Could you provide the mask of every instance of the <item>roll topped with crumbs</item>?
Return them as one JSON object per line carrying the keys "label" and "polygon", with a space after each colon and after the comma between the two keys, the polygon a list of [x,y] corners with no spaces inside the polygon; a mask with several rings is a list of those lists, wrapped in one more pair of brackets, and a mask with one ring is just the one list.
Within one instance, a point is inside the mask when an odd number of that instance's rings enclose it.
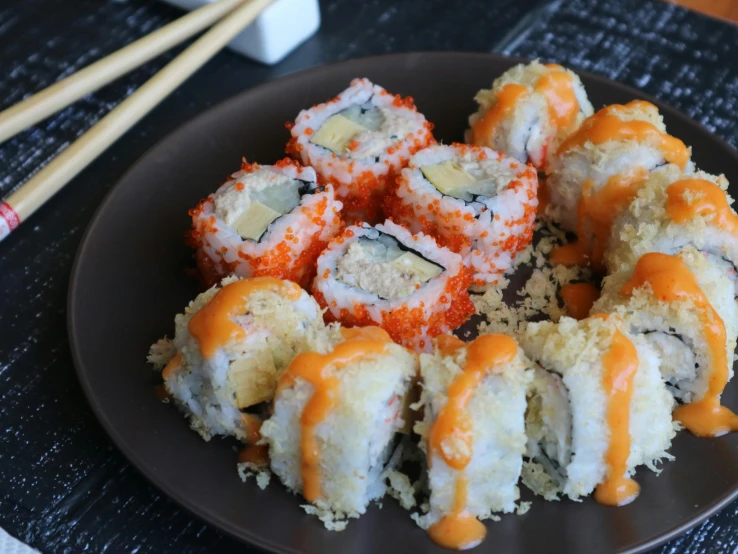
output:
{"label": "roll topped with crumbs", "polygon": [[321,185],[333,184],[339,201],[344,203],[344,217],[349,222],[360,221],[374,223],[383,221],[382,203],[387,185],[392,183],[413,153],[435,142],[431,131],[432,126],[416,108],[412,98],[392,94],[365,78],[352,80],[350,87],[331,100],[300,112],[291,130],[292,138],[287,145],[287,152],[303,163],[314,167]]}

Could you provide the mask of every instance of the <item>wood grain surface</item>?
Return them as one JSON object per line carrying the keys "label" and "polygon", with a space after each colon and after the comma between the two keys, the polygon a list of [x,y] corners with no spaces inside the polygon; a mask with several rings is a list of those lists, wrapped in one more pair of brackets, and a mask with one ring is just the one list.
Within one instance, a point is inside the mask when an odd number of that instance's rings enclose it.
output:
{"label": "wood grain surface", "polygon": [[704,14],[738,23],[738,2],[735,0],[668,0],[672,2]]}
{"label": "wood grain surface", "polygon": [[[366,0],[325,0],[322,4],[323,25],[319,33],[279,65],[267,68],[228,52],[219,55],[0,245],[0,527],[45,552],[227,553],[254,552],[184,512],[141,477],[111,445],[89,409],[76,380],[66,337],[66,290],[75,252],[87,223],[103,197],[132,163],[182,122],[246,88],[312,65],[394,51],[431,50],[497,51],[545,59],[608,76],[655,95],[698,120],[734,145],[738,145],[738,82],[738,27],[656,0],[569,0],[540,3],[536,0],[474,0],[458,3],[436,0]],[[10,105],[177,17],[181,12],[153,0],[38,0],[23,2],[0,1],[0,109]],[[0,195],[14,189],[172,58],[174,53],[166,54],[0,146]],[[694,530],[657,550],[661,554],[714,554],[738,551],[738,503],[733,504]]]}

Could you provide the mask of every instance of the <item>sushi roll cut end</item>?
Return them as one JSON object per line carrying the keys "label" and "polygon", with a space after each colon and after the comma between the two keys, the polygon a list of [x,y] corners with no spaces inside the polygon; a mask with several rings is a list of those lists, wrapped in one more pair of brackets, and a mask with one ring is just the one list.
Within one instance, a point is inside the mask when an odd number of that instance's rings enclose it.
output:
{"label": "sushi roll cut end", "polygon": [[617,315],[596,314],[579,322],[565,316],[556,324],[550,322],[530,323],[521,339],[524,351],[537,363],[526,414],[527,458],[523,473],[523,482],[534,492],[550,500],[564,494],[575,501],[592,493],[598,502],[619,507],[633,501],[641,488],[631,477],[640,464],[654,469],[656,462],[665,457],[675,432],[671,414],[674,402],[659,372],[659,357],[642,336],[629,334],[625,320]]}
{"label": "sushi roll cut end", "polygon": [[431,132],[432,126],[416,108],[412,98],[393,95],[366,79],[354,79],[350,87],[331,100],[300,112],[294,124],[289,124],[292,136],[287,146],[287,153],[314,168],[322,185],[332,184],[343,205],[342,217],[349,223],[360,221],[374,223],[382,220],[382,201],[387,189],[415,151],[435,142]]}
{"label": "sushi roll cut end", "polygon": [[271,469],[288,488],[303,495],[311,504],[306,510],[318,515],[328,528],[341,528],[346,517],[356,517],[365,512],[368,503],[382,496],[385,491],[383,472],[392,449],[394,436],[403,426],[402,407],[417,371],[417,358],[406,349],[394,343],[385,331],[377,327],[343,329],[331,344],[319,351],[306,352],[297,356],[281,376],[275,397],[272,417],[262,424],[261,435],[269,446]]}
{"label": "sushi roll cut end", "polygon": [[475,311],[467,290],[472,280],[471,271],[463,264],[461,256],[439,246],[432,238],[421,233],[413,235],[406,229],[389,221],[375,226],[351,226],[329,244],[318,260],[317,275],[313,284],[313,294],[318,303],[327,309],[326,318],[348,327],[374,325],[384,328],[396,342],[419,351],[429,351],[433,337],[450,332],[469,318]]}
{"label": "sushi roll cut end", "polygon": [[649,285],[653,295],[661,301],[670,302],[681,300],[688,300],[692,302],[697,313],[710,354],[710,373],[706,392],[701,398],[680,406],[674,412],[674,418],[697,436],[718,436],[738,429],[738,416],[720,403],[720,397],[729,379],[729,365],[733,361],[728,359],[726,349],[726,331],[724,323],[699,286],[694,276],[685,263],[678,257],[660,253],[649,253],[641,257],[635,267],[631,280],[621,287],[621,295],[630,296],[635,290]]}
{"label": "sushi roll cut end", "polygon": [[593,110],[580,79],[572,72],[556,64],[541,64],[535,61],[527,65],[519,64],[505,73],[493,83],[492,89],[478,91],[476,98],[480,110],[469,118],[470,128],[467,134],[467,142],[489,147],[514,157],[524,163],[530,163],[536,168],[542,170],[560,142],[578,126],[584,118],[592,114]]}
{"label": "sushi roll cut end", "polygon": [[[418,520],[419,525],[426,527],[430,538],[443,547],[460,550],[472,548],[485,540],[486,529],[479,519],[492,517],[492,511],[512,511],[519,493],[516,484],[519,477],[525,443],[524,430],[525,395],[529,372],[515,340],[505,335],[488,333],[467,344],[450,335],[442,335],[435,340],[435,354],[421,354],[421,370],[425,419],[415,427],[421,434],[429,468],[430,511]],[[493,468],[488,463],[494,458]]]}
{"label": "sushi roll cut end", "polygon": [[[628,104],[607,106],[584,121],[579,129],[562,142],[547,180],[551,205],[557,206],[564,226],[577,232],[577,241],[554,249],[551,258],[554,263],[568,265],[591,265],[598,270],[602,269],[604,254],[614,220],[629,205],[652,171],[665,164],[672,164],[684,171],[690,166],[690,149],[680,140],[666,133],[656,107],[646,101],[633,101]],[[590,159],[596,153],[600,158]]]}
{"label": "sushi roll cut end", "polygon": [[189,418],[193,428],[206,440],[215,435],[231,435],[252,445],[258,442],[259,421],[256,415],[246,414],[240,410],[259,410],[259,405],[273,400],[279,376],[299,352],[320,347],[331,339],[334,332],[325,327],[318,304],[295,283],[267,277],[238,280],[230,277],[222,281],[222,287],[214,287],[200,294],[175,320],[175,336],[171,344],[173,351],[171,358],[162,371],[164,387],[177,405]]}
{"label": "sushi roll cut end", "polygon": [[464,263],[474,272],[474,284],[478,286],[497,285],[503,274],[511,268],[517,254],[529,245],[532,239],[537,205],[538,178],[535,169],[515,159],[485,147],[455,143],[450,145],[436,145],[423,149],[413,156],[385,200],[385,211],[390,218],[415,233],[421,232],[434,237],[439,244],[463,256]]}
{"label": "sushi roll cut end", "polygon": [[240,171],[191,211],[193,228],[188,235],[188,241],[196,250],[196,258],[203,280],[210,285],[228,275],[247,277],[267,275],[292,280],[307,287],[314,274],[314,262],[327,243],[339,230],[341,225],[340,214],[342,204],[336,200],[333,188],[318,186],[315,171],[309,167],[303,167],[293,160],[286,158],[268,167],[243,161]]}

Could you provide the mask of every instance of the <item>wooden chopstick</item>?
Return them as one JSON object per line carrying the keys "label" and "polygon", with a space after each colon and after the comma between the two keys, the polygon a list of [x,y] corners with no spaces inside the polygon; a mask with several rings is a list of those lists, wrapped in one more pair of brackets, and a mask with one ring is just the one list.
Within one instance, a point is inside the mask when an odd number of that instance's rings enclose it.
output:
{"label": "wooden chopstick", "polygon": [[5,110],[0,113],[0,143],[58,111],[84,96],[111,82],[126,73],[209,27],[239,5],[244,0],[218,0],[186,15],[106,57],[88,66],[34,95]]}
{"label": "wooden chopstick", "polygon": [[99,121],[58,156],[0,204],[0,241],[16,227],[80,172],[191,75],[219,51],[270,4],[272,0],[251,0],[235,10],[186,49],[159,72]]}

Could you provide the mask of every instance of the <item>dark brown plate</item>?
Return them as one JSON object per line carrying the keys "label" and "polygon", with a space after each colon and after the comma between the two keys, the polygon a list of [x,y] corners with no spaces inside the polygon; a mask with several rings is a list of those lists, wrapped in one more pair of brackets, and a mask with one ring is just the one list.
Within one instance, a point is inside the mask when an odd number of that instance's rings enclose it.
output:
{"label": "dark brown plate", "polygon": [[[463,53],[411,53],[361,59],[315,68],[251,89],[182,126],[143,157],[120,181],[101,206],[88,229],[78,253],[69,293],[69,334],[79,377],[93,410],[115,443],[138,469],[169,496],[194,513],[228,533],[275,552],[310,553],[442,552],[391,498],[384,499],[383,508],[372,506],[360,520],[352,520],[344,532],[330,532],[299,508],[301,501],[275,482],[262,492],[252,481],[244,485],[237,476],[235,443],[227,440],[201,441],[175,409],[158,401],[152,389],[154,374],[144,360],[150,343],[173,331],[173,318],[198,291],[183,269],[191,262],[182,237],[189,224],[188,210],[239,167],[240,158],[269,164],[282,157],[288,134],[283,123],[294,118],[299,110],[335,95],[356,76],[365,76],[394,92],[415,97],[419,109],[436,125],[436,136],[444,141],[461,140],[468,115],[474,110],[473,95],[518,60],[487,54]],[[660,477],[644,469],[636,474],[643,493],[633,504],[620,508],[603,507],[588,499],[581,503],[536,501],[524,516],[505,515],[499,523],[490,523],[487,540],[475,552],[591,554],[605,552],[642,552],[678,535],[727,504],[738,494],[738,434],[706,440],[681,432],[671,450],[677,461],[666,464]],[[670,132],[691,145],[697,166],[712,173],[724,172],[731,181],[738,184],[738,154],[698,124],[657,101]],[[644,95],[626,86],[584,73],[581,77],[596,108],[605,104],[625,102]],[[724,398],[727,405],[738,408],[738,386],[730,384]]]}

